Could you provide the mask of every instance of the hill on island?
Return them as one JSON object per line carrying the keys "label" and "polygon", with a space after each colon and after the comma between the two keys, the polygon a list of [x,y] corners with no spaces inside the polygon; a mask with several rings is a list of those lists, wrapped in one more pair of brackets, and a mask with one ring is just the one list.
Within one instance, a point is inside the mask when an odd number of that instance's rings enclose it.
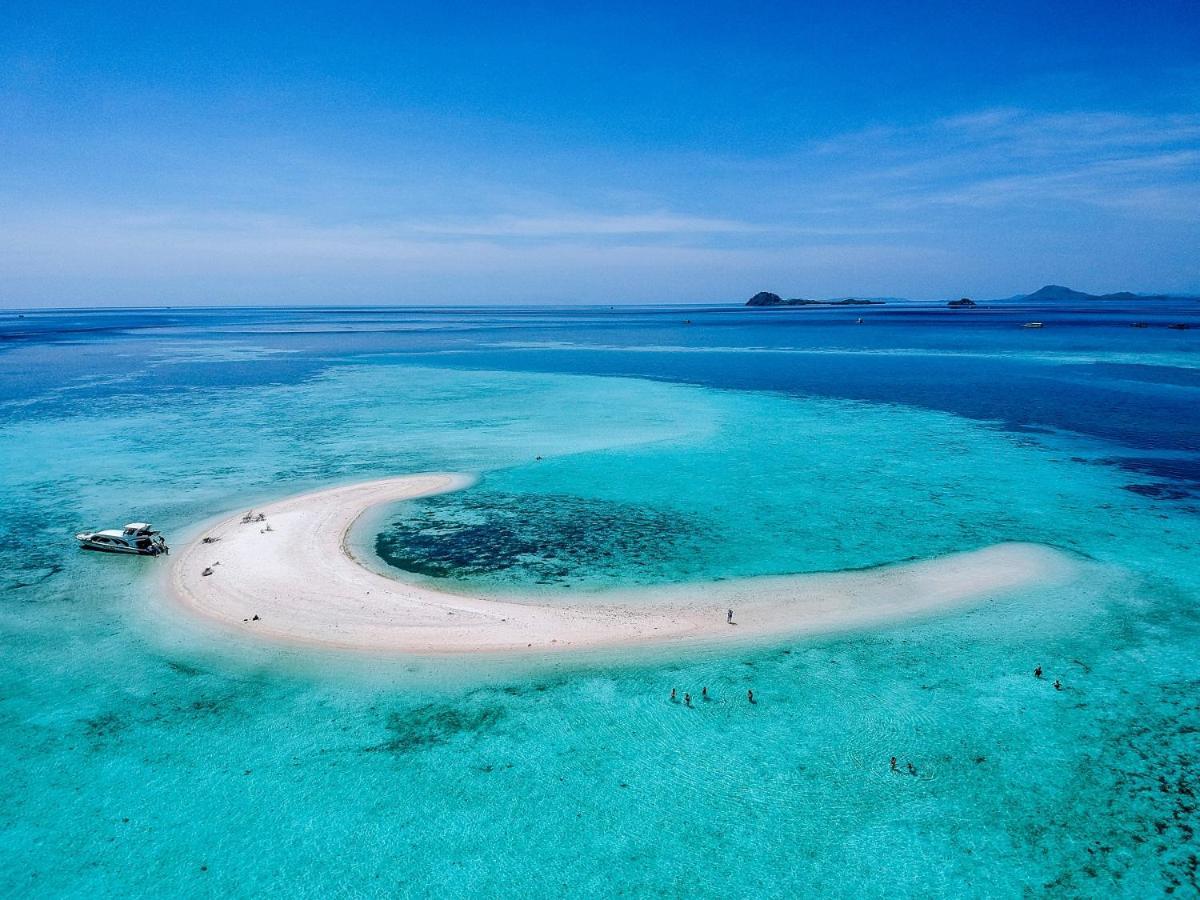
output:
{"label": "hill on island", "polygon": [[875,299],[847,298],[824,300],[801,298],[784,299],[780,295],[770,292],[762,291],[757,293],[748,300],[745,305],[751,307],[798,306],[811,306],[816,305],[827,306],[832,305],[847,306],[880,305],[886,301]]}
{"label": "hill on island", "polygon": [[1101,301],[1110,302],[1125,302],[1145,300],[1164,300],[1195,299],[1197,298],[1178,295],[1158,294],[1136,294],[1128,291],[1124,291],[1098,295],[1079,291],[1060,285],[1047,285],[1030,294],[1015,296],[1009,299],[1015,301],[1042,302],[1057,302],[1080,303]]}

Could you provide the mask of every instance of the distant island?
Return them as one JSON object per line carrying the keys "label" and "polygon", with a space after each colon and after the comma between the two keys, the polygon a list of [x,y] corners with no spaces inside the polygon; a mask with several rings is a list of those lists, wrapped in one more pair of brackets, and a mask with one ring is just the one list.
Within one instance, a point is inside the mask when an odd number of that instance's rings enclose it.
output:
{"label": "distant island", "polygon": [[1047,285],[1030,294],[1018,295],[1007,299],[1011,301],[1038,302],[1072,302],[1077,303],[1100,302],[1127,302],[1152,300],[1191,300],[1200,299],[1194,296],[1162,294],[1137,294],[1126,291],[1097,295],[1079,291],[1060,285]]}
{"label": "distant island", "polygon": [[[1200,302],[1200,296],[1172,294],[1141,294],[1125,291],[1102,294],[1091,294],[1060,285],[1047,285],[1033,292],[990,301],[976,301],[968,297],[946,301],[945,306],[952,309],[976,309],[982,303],[1061,303],[1065,304],[1132,303],[1146,301],[1191,301]],[[882,305],[890,301],[905,302],[902,298],[857,298],[853,297],[832,299],[785,298],[778,294],[761,290],[746,301],[746,307],[868,306],[873,305]]]}
{"label": "distant island", "polygon": [[885,301],[879,300],[852,298],[847,298],[832,300],[818,300],[802,298],[783,299],[780,295],[770,292],[762,291],[751,297],[745,305],[749,307],[800,306],[830,306],[834,305],[849,306],[881,305]]}

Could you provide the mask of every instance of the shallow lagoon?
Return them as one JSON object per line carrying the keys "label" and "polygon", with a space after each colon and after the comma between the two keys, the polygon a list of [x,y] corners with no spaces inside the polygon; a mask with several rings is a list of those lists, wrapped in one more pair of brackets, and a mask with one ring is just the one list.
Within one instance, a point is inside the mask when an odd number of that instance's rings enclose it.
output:
{"label": "shallow lagoon", "polygon": [[[33,314],[5,321],[0,493],[4,514],[0,728],[4,765],[0,890],[18,894],[251,893],[274,889],[317,895],[483,893],[949,895],[1082,895],[1196,891],[1195,786],[1200,578],[1200,414],[1196,332],[1129,329],[1119,310],[1037,315],[1051,327],[1022,333],[1023,310],[969,317],[889,308],[858,311],[254,311]],[[478,487],[387,511],[377,548],[412,577],[462,580],[479,590],[607,586],[865,566],[1011,539],[1049,542],[1093,560],[1087,583],[886,630],[740,650],[466,666],[434,660],[376,666],[256,646],[225,647],[156,613],[155,562],[79,553],[69,539],[74,529],[145,516],[175,535],[214,515],[325,483],[425,469],[481,472]],[[707,685],[714,699],[689,711],[666,696]],[[889,772],[889,756],[915,764],[917,776]],[[1036,663],[1065,690],[1031,678]]]}

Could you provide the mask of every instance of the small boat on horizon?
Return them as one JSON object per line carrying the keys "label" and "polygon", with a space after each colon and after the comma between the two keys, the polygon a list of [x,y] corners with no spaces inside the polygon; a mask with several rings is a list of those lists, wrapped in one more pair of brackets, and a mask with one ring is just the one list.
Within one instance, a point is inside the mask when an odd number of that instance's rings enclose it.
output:
{"label": "small boat on horizon", "polygon": [[1037,328],[1039,329],[1044,327],[1044,323],[1040,322],[1028,322],[1022,325],[1023,328]]}
{"label": "small boat on horizon", "polygon": [[137,522],[126,524],[122,530],[112,529],[91,532],[81,532],[74,535],[83,549],[126,554],[155,556],[168,553],[169,549],[161,533],[152,529],[149,523]]}

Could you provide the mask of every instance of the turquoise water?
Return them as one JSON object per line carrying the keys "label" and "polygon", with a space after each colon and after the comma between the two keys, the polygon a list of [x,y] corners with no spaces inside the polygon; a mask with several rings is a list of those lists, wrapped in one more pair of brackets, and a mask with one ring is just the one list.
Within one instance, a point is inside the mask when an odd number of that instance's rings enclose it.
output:
{"label": "turquoise water", "polygon": [[[0,502],[3,514],[0,693],[0,893],[7,895],[382,895],[925,896],[1196,894],[1200,614],[1200,360],[1196,332],[1128,329],[1119,310],[948,316],[935,310],[870,310],[864,327],[839,311],[750,312],[650,310],[280,311],[31,314],[6,320],[0,363]],[[160,612],[160,562],[79,553],[70,534],[143,516],[179,537],[205,519],[314,486],[427,469],[478,472],[475,488],[385,510],[374,547],[407,577],[491,591],[555,591],[859,567],[1013,540],[1041,541],[1078,554],[1088,574],[1079,582],[904,626],[734,650],[678,651],[514,663],[417,660],[378,665],[273,648],[229,646]],[[691,709],[668,702],[671,687],[697,695],[704,685],[713,699]],[[1015,326],[1035,316],[1050,326],[1033,335]]]}

